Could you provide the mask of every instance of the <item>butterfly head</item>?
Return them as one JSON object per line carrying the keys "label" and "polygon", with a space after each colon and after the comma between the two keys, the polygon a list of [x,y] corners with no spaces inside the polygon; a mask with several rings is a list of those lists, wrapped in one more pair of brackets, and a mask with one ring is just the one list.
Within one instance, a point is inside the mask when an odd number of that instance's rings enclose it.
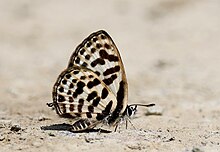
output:
{"label": "butterfly head", "polygon": [[137,109],[137,105],[128,105],[125,111],[125,115],[129,117],[130,117],[136,113]]}
{"label": "butterfly head", "polygon": [[137,107],[139,106],[148,107],[154,106],[156,104],[146,104],[148,105],[140,104],[131,104],[133,105],[128,105],[124,113],[124,115],[128,116],[129,117],[133,116],[137,111]]}

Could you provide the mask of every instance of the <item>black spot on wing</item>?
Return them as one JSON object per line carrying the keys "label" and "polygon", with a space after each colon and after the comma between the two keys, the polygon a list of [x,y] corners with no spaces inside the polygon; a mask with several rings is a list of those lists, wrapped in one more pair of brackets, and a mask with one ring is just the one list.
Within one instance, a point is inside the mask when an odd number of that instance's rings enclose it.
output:
{"label": "black spot on wing", "polygon": [[108,123],[110,124],[114,122],[115,122],[115,121],[119,116],[120,113],[123,108],[124,91],[125,90],[124,86],[125,88],[125,84],[123,80],[122,80],[119,85],[119,89],[117,93],[117,104],[115,109],[112,113],[111,117],[109,117]]}
{"label": "black spot on wing", "polygon": [[77,107],[79,114],[80,112],[81,114],[82,110],[83,105],[79,104]]}
{"label": "black spot on wing", "polygon": [[74,111],[74,105],[72,104],[70,104],[70,111]]}
{"label": "black spot on wing", "polygon": [[91,104],[89,107],[88,105],[88,111],[92,113],[94,112],[94,108]]}
{"label": "black spot on wing", "polygon": [[98,75],[96,76],[100,76],[100,72],[96,71],[94,72]]}
{"label": "black spot on wing", "polygon": [[80,62],[80,58],[78,56],[75,61],[76,64],[79,64]]}
{"label": "black spot on wing", "polygon": [[67,92],[67,95],[71,95],[72,93],[69,89]]}
{"label": "black spot on wing", "polygon": [[93,75],[89,75],[89,78],[93,78],[94,76]]}
{"label": "black spot on wing", "polygon": [[106,64],[105,63],[105,62],[102,58],[98,58],[92,62],[91,65],[93,67],[94,67],[99,64],[102,65]]}
{"label": "black spot on wing", "polygon": [[84,100],[83,99],[79,99],[78,103],[79,101],[79,103],[77,107],[78,108],[78,112],[81,113],[82,112],[82,108],[84,103]]}
{"label": "black spot on wing", "polygon": [[98,40],[95,36],[92,40],[94,42],[96,42]]}
{"label": "black spot on wing", "polygon": [[113,75],[109,78],[103,80],[103,82],[107,85],[109,85],[113,83],[113,82],[117,77],[117,75],[115,74]]}
{"label": "black spot on wing", "polygon": [[116,72],[120,71],[120,66],[116,66],[111,68],[110,68],[106,70],[103,74],[105,76],[112,74]]}
{"label": "black spot on wing", "polygon": [[119,58],[118,57],[113,55],[109,55],[104,49],[101,49],[99,53],[101,58],[106,59],[108,59],[110,62],[113,61],[115,62],[119,60]]}
{"label": "black spot on wing", "polygon": [[85,85],[85,83],[81,81],[80,80],[77,84],[78,89],[79,88],[83,88]]}
{"label": "black spot on wing", "polygon": [[81,94],[83,93],[83,89],[81,88],[77,88],[75,91],[76,94],[77,92],[77,96],[76,97]]}
{"label": "black spot on wing", "polygon": [[98,113],[96,117],[97,120],[102,120],[107,116],[101,113]]}
{"label": "black spot on wing", "polygon": [[78,94],[76,91],[73,93],[73,98],[77,98]]}
{"label": "black spot on wing", "polygon": [[61,95],[58,95],[58,102],[64,102],[65,101],[65,97]]}
{"label": "black spot on wing", "polygon": [[106,49],[110,49],[111,47],[109,44],[105,43],[104,46]]}
{"label": "black spot on wing", "polygon": [[100,43],[97,43],[96,46],[99,50],[102,46]]}
{"label": "black spot on wing", "polygon": [[81,49],[80,52],[81,55],[83,55],[85,51],[85,49]]}
{"label": "black spot on wing", "polygon": [[65,80],[62,80],[62,84],[65,84],[63,85],[67,84],[67,80],[63,79]]}
{"label": "black spot on wing", "polygon": [[86,47],[89,47],[93,44],[91,42],[87,42]]}
{"label": "black spot on wing", "polygon": [[66,108],[65,104],[62,104],[62,108],[64,115],[66,112]]}
{"label": "black spot on wing", "polygon": [[82,112],[82,108],[84,103],[84,100],[83,99],[79,99],[78,103],[79,101],[79,103],[77,107],[78,108],[78,112],[81,113]]}
{"label": "black spot on wing", "polygon": [[101,98],[104,99],[107,97],[109,92],[108,91],[106,88],[103,88],[101,95]]}
{"label": "black spot on wing", "polygon": [[103,111],[101,112],[105,115],[111,114],[110,113],[110,111],[112,107],[113,101],[111,100],[107,105]]}
{"label": "black spot on wing", "polygon": [[72,103],[74,101],[72,97],[69,97],[69,102]]}
{"label": "black spot on wing", "polygon": [[92,116],[90,112],[86,112],[87,119],[88,118],[92,118]]}
{"label": "black spot on wing", "polygon": [[100,84],[101,83],[96,77],[93,81],[94,84],[92,85],[96,86]]}
{"label": "black spot on wing", "polygon": [[87,86],[90,90],[93,86],[93,83],[94,82],[90,81],[87,83]]}
{"label": "black spot on wing", "polygon": [[90,55],[88,53],[85,57],[85,59],[89,60],[90,59]]}
{"label": "black spot on wing", "polygon": [[84,103],[84,99],[79,99],[79,101],[78,101],[80,105],[83,105]]}
{"label": "black spot on wing", "polygon": [[98,98],[94,99],[92,105],[95,107],[97,107],[101,99],[99,98],[101,97],[96,97]]}
{"label": "black spot on wing", "polygon": [[96,49],[94,48],[92,48],[91,51],[91,53],[95,53]]}
{"label": "black spot on wing", "polygon": [[69,74],[67,74],[66,77],[68,79],[72,76]]}
{"label": "black spot on wing", "polygon": [[77,82],[77,79],[72,79],[72,82],[75,83]]}
{"label": "black spot on wing", "polygon": [[87,84],[87,87],[90,89],[95,86],[99,85],[101,83],[96,77],[93,81],[89,81]]}
{"label": "black spot on wing", "polygon": [[106,39],[106,36],[105,35],[101,35],[101,39]]}
{"label": "black spot on wing", "polygon": [[107,116],[109,115],[112,107],[113,101],[111,100],[107,105],[103,111],[101,112],[103,113],[98,113],[96,117],[97,120],[102,120]]}
{"label": "black spot on wing", "polygon": [[95,91],[94,91],[88,95],[87,100],[87,101],[91,101],[93,99],[97,96],[97,92]]}
{"label": "black spot on wing", "polygon": [[69,87],[70,89],[74,87],[75,86],[71,83]]}
{"label": "black spot on wing", "polygon": [[[77,84],[77,88],[74,93],[77,98],[78,95],[83,93],[83,88],[85,85],[85,83],[81,81],[80,80]],[[76,93],[77,94],[75,94],[75,93]]]}
{"label": "black spot on wing", "polygon": [[75,75],[79,73],[79,70],[76,70],[72,72],[75,74]]}
{"label": "black spot on wing", "polygon": [[64,92],[64,88],[62,87],[61,86],[58,90],[60,91],[58,92],[62,92],[60,93]]}
{"label": "black spot on wing", "polygon": [[86,78],[86,76],[81,76],[80,78],[81,80],[85,80]]}
{"label": "black spot on wing", "polygon": [[119,104],[120,102],[123,106],[123,101],[124,97],[125,93],[124,95],[125,87],[124,89],[125,85],[124,81],[121,81],[119,85],[119,89],[117,93],[117,100]]}

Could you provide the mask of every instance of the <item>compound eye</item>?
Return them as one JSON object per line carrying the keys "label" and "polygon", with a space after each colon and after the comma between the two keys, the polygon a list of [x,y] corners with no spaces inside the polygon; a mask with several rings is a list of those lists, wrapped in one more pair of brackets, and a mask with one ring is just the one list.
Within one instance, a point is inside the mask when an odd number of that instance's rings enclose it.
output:
{"label": "compound eye", "polygon": [[127,115],[130,117],[132,115],[133,111],[132,107],[128,107],[127,110]]}

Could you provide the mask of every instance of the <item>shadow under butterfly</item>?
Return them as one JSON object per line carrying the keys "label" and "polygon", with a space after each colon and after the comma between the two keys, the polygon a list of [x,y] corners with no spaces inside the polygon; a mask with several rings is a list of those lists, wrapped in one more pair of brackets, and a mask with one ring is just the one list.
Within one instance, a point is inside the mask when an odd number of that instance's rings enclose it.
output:
{"label": "shadow under butterfly", "polygon": [[129,105],[127,104],[128,98],[128,85],[124,68],[123,63],[117,48],[113,41],[107,32],[101,30],[91,34],[80,44],[78,46],[70,58],[68,66],[59,76],[53,88],[53,102],[46,104],[50,107],[53,107],[56,111],[58,115],[62,117],[76,119],[75,123],[74,123],[67,129],[72,132],[86,132],[94,130],[97,125],[102,124],[115,127],[115,131],[116,131],[118,124],[124,120],[126,121],[126,129],[127,127],[127,122],[131,116],[135,114],[138,106],[149,107],[156,105],[154,104],[133,104]]}
{"label": "shadow under butterfly", "polygon": [[[41,130],[49,130],[64,131],[71,131],[72,129],[72,125],[64,123],[60,124],[55,124],[47,126],[43,126],[42,125]],[[87,133],[92,132],[107,133],[111,133],[111,131],[99,128],[97,129],[92,128],[90,129],[85,130],[73,131],[76,133]]]}

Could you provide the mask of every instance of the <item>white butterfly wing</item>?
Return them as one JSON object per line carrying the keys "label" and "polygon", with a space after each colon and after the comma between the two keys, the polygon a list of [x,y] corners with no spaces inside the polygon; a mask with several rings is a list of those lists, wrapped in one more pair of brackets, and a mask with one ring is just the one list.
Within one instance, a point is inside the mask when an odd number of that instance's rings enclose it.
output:
{"label": "white butterfly wing", "polygon": [[98,123],[104,120],[110,125],[114,125],[116,121],[124,112],[127,106],[127,95],[128,90],[127,81],[123,64],[118,50],[116,46],[110,36],[105,32],[105,31],[101,30],[100,31],[93,33],[89,36],[77,47],[75,51],[72,55],[69,62],[67,69],[62,72],[59,76],[54,86],[53,91],[53,105],[60,116],[67,117],[72,117],[80,119],[73,124],[73,131],[83,130],[94,127]]}
{"label": "white butterfly wing", "polygon": [[80,68],[76,66],[71,67],[73,68],[69,68],[61,73],[54,86],[53,97],[54,105],[56,108],[58,114],[62,116],[66,116],[68,115],[74,117],[91,118],[99,120],[103,120],[97,117],[105,117],[111,113],[116,107],[116,99],[114,95],[103,82],[99,78],[94,72],[86,68]]}
{"label": "white butterfly wing", "polygon": [[118,50],[116,46],[111,38],[108,34],[108,33],[102,30],[93,33],[89,36],[77,47],[75,51],[72,55],[69,62],[68,68],[73,67],[71,66],[76,65],[80,67],[83,66],[95,72],[104,83],[108,86],[111,91],[115,96],[117,100],[117,106],[114,113],[115,113],[115,117],[117,117],[119,113],[123,113],[127,105],[128,87],[127,81],[123,64]]}

